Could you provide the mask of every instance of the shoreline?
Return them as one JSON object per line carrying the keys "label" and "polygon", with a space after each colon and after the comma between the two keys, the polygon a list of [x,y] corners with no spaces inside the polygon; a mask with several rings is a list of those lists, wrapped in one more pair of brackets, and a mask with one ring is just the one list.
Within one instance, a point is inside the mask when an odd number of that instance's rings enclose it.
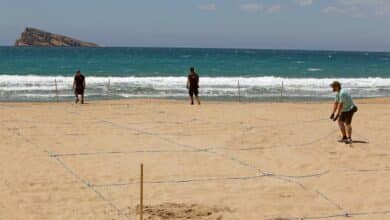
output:
{"label": "shoreline", "polygon": [[[271,101],[269,100],[245,100],[245,98],[240,101],[236,100],[239,98],[233,99],[222,100],[216,99],[203,99],[200,97],[202,103],[208,103],[212,104],[225,103],[250,104],[316,104],[333,103],[333,98],[314,100],[307,100],[303,99],[291,100],[287,99]],[[85,99],[85,105],[88,105],[89,103],[116,102],[158,102],[185,103],[189,102],[188,98],[181,98],[137,98],[99,99]],[[61,100],[57,101],[55,100],[49,101],[45,100],[39,101],[25,101],[0,101],[0,104],[51,104],[55,103],[62,104],[74,104],[74,100]],[[390,104],[390,97],[375,97],[371,98],[354,98],[354,101],[358,104]]]}

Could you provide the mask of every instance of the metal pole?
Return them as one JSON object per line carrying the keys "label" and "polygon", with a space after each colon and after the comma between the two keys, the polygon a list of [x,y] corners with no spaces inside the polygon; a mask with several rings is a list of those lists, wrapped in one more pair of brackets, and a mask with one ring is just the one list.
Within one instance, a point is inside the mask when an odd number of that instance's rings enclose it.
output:
{"label": "metal pole", "polygon": [[55,85],[56,97],[57,103],[59,101],[58,94],[58,88],[56,78],[55,80]]}

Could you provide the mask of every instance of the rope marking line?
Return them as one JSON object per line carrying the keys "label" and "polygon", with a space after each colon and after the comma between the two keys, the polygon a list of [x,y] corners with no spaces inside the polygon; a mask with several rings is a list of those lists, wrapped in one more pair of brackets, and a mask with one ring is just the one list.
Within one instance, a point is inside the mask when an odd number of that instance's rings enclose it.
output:
{"label": "rope marking line", "polygon": [[55,158],[55,159],[64,169],[66,171],[72,176],[80,182],[84,184],[87,188],[91,190],[101,199],[107,203],[114,209],[117,211],[120,216],[124,216],[125,218],[131,220],[130,215],[126,214],[124,214],[120,208],[116,206],[113,202],[109,201],[103,194],[92,186],[88,181],[84,179],[79,175],[77,174],[63,162],[60,158],[56,157]]}
{"label": "rope marking line", "polygon": [[[144,181],[144,184],[164,184],[187,183],[200,182],[204,182],[231,181],[249,180],[261,178],[266,177],[266,175],[256,175],[252,176],[232,177],[212,177],[193,179],[181,179],[173,180],[175,179],[169,180],[160,180]],[[131,182],[123,183],[101,184],[92,184],[91,186],[99,188],[100,187],[118,187],[123,186],[136,185],[140,183],[139,181],[135,181]]]}
{"label": "rope marking line", "polygon": [[[330,215],[316,216],[297,217],[287,218],[280,218],[278,219],[289,220],[309,220],[324,219],[343,218],[351,218],[355,216],[362,216],[381,215],[388,215],[390,214],[390,210],[387,210],[383,211],[379,211],[363,212],[359,212],[343,213]],[[275,220],[275,218],[270,218],[266,220]]]}
{"label": "rope marking line", "polygon": [[[280,179],[284,181],[291,182],[297,184],[306,190],[308,189],[303,185],[303,184],[290,179],[294,177],[295,176],[284,176],[276,175],[272,173],[268,173],[260,171],[259,169],[252,165],[233,157],[228,157],[228,155],[222,155],[218,152],[215,152],[202,150],[202,152],[211,153],[222,156],[226,159],[228,159],[236,162],[243,166],[250,167],[264,174],[262,175],[258,175],[260,176],[276,178]],[[152,132],[146,131],[139,129],[131,128],[124,126],[123,125],[122,129],[124,128],[126,129],[135,130],[141,133],[149,135],[153,135],[157,136],[161,139],[170,142],[172,142],[180,146],[188,148],[196,149],[200,149],[196,147],[191,145],[185,144],[180,143],[165,137],[160,137]],[[336,217],[346,217],[354,215],[360,215],[380,213],[384,213],[386,214],[390,212],[390,211],[386,211],[384,212],[380,212],[352,213],[347,213],[336,215]],[[337,204],[332,201],[322,193],[320,191],[316,190],[317,194],[322,195],[321,197],[326,198],[329,202],[333,202],[335,206],[339,206],[337,207],[343,209]],[[322,216],[318,216],[320,217],[305,217],[304,219],[314,219],[325,218]],[[118,125],[119,124],[112,122],[108,121],[104,121],[114,125]],[[303,218],[295,218],[297,219],[301,219]]]}
{"label": "rope marking line", "polygon": [[[305,187],[303,187],[303,184],[297,182],[290,179],[292,177],[283,176],[279,176],[274,174],[270,172],[265,172],[261,170],[260,170],[255,166],[253,165],[231,156],[224,154],[222,154],[216,151],[212,151],[208,150],[209,151],[203,151],[203,152],[217,155],[222,157],[223,158],[230,160],[245,167],[250,168],[256,171],[256,172],[260,172],[261,174],[271,178],[276,178],[286,182],[293,183],[299,185],[305,191],[310,191]],[[135,131],[142,134],[155,136],[159,138],[168,142],[173,143],[179,146],[181,146],[185,148],[189,148],[195,150],[201,150],[201,148],[187,144],[185,144],[169,139],[171,138],[163,137],[155,133],[127,126],[124,126],[117,123],[105,120],[99,120],[101,121],[112,125],[118,127],[118,126],[122,128]],[[322,118],[322,119],[306,121],[302,123],[310,123],[319,121],[323,121],[326,120]],[[313,192],[315,192],[322,198],[329,202],[329,199],[326,197],[324,197],[316,191]],[[333,201],[332,205],[336,204]],[[292,124],[294,123],[289,123]],[[295,123],[298,124],[300,123]]]}
{"label": "rope marking line", "polygon": [[63,167],[66,172],[67,172],[77,180],[80,182],[89,189],[93,191],[97,196],[105,202],[112,208],[113,208],[117,211],[119,215],[125,217],[125,219],[130,220],[131,220],[130,216],[126,214],[122,214],[124,213],[113,203],[104,197],[102,193],[96,189],[92,187],[91,186],[88,181],[84,180],[81,176],[78,175],[65,164],[61,159],[57,157],[53,157],[51,152],[43,148],[39,145],[32,141],[26,136],[22,134],[17,130],[15,130],[5,126],[2,126],[7,129],[13,133],[17,136],[21,138],[26,142],[34,146],[39,149],[41,149],[42,152],[46,153],[49,158],[53,158],[57,163]]}

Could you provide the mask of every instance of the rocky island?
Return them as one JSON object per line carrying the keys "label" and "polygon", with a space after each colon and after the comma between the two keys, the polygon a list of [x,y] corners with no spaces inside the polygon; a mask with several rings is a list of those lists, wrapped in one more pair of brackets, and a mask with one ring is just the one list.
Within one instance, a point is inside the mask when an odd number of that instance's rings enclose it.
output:
{"label": "rocky island", "polygon": [[15,42],[15,46],[19,47],[28,46],[51,47],[100,47],[97,44],[88,42],[81,41],[73,38],[57,34],[50,33],[45,31],[34,28],[27,27],[23,33],[21,34],[21,38]]}

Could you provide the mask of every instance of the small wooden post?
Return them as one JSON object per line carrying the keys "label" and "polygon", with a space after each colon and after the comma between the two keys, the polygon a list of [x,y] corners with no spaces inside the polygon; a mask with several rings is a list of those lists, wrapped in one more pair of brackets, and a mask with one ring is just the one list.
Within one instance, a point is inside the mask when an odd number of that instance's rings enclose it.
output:
{"label": "small wooden post", "polygon": [[141,171],[140,178],[140,220],[143,220],[143,164],[141,164],[141,165],[140,169],[141,167],[140,173]]}
{"label": "small wooden post", "polygon": [[284,82],[282,79],[281,90],[281,102],[283,98],[284,86]]}
{"label": "small wooden post", "polygon": [[239,79],[237,84],[238,90],[238,101],[241,102],[241,96],[240,87],[240,83]]}
{"label": "small wooden post", "polygon": [[110,79],[108,79],[107,88],[108,95],[110,95]]}
{"label": "small wooden post", "polygon": [[56,78],[55,80],[55,84],[56,98],[57,103],[59,101],[58,92],[58,88]]}

